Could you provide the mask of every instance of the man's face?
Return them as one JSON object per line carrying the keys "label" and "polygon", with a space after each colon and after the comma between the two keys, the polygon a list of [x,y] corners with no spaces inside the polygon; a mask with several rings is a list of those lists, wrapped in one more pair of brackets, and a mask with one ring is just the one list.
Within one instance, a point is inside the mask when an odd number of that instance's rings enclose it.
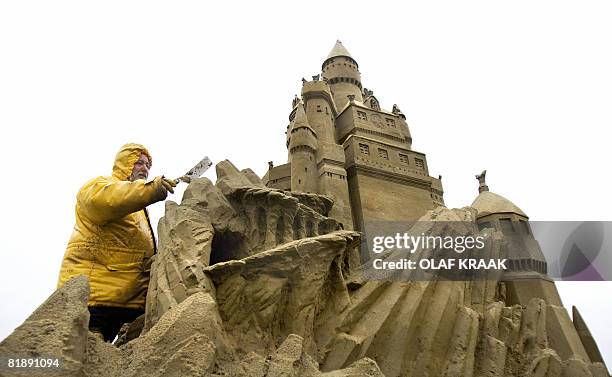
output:
{"label": "man's face", "polygon": [[141,155],[134,165],[132,172],[128,180],[130,181],[134,181],[138,179],[147,179],[149,171],[151,165],[147,155],[141,153]]}

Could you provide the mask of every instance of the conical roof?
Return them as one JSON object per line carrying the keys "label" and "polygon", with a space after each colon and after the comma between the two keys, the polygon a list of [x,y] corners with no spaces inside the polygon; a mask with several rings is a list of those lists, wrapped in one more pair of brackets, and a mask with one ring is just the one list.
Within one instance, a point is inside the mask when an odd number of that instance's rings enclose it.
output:
{"label": "conical roof", "polygon": [[348,51],[342,44],[341,40],[337,40],[336,43],[331,51],[325,60],[340,56],[349,57],[354,60],[353,58]]}
{"label": "conical roof", "polygon": [[294,129],[300,127],[305,127],[309,128],[316,136],[316,134],[315,130],[311,127],[309,123],[303,106],[303,102],[301,100],[297,103],[296,108],[296,113],[294,118],[292,122],[291,121],[292,125],[291,129]]}
{"label": "conical roof", "polygon": [[476,197],[471,206],[478,210],[478,217],[482,217],[490,214],[499,213],[514,213],[524,217],[528,217],[521,209],[509,200],[502,196],[489,191],[483,191]]}

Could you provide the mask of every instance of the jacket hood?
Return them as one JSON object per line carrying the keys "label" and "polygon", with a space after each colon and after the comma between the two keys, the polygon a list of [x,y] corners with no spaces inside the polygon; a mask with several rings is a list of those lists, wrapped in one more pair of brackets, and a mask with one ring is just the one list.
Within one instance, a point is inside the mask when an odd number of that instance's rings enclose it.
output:
{"label": "jacket hood", "polygon": [[150,153],[143,145],[133,143],[129,143],[122,146],[116,156],[113,167],[112,176],[117,179],[127,181],[133,170],[134,165],[143,153],[147,156],[152,165],[152,159]]}

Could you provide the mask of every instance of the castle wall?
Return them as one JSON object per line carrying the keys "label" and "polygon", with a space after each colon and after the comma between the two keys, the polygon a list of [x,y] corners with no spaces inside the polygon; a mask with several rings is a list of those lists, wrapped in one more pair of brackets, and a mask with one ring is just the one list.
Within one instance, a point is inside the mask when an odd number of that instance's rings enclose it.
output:
{"label": "castle wall", "polygon": [[360,106],[354,104],[342,112],[338,117],[336,123],[336,140],[342,142],[351,134],[358,135],[379,140],[392,145],[398,148],[410,149],[411,145],[410,133],[407,130],[401,131],[405,124],[402,119],[393,115],[373,110]]}
{"label": "castle wall", "polygon": [[[430,189],[434,178],[429,177],[426,158],[424,154],[415,151],[409,150],[368,137],[353,135],[345,140],[344,147],[347,167],[355,164],[366,166],[373,169],[379,169],[391,175],[402,175],[409,180],[424,181],[420,184],[427,185]],[[387,179],[393,179],[392,176]]]}
{"label": "castle wall", "polygon": [[542,299],[548,304],[553,305],[562,306],[562,303],[554,282],[548,278],[544,278],[541,276],[532,276],[536,274],[526,275],[521,278],[518,276],[513,277],[512,280],[505,281],[506,291],[506,303],[509,305],[513,305],[517,304],[522,305],[526,305],[531,299],[536,298]]}
{"label": "castle wall", "polygon": [[362,230],[362,222],[370,220],[401,221],[411,221],[416,220],[434,207],[429,190],[408,185],[402,182],[383,179],[376,176],[376,172],[369,173],[355,167],[347,169],[353,213],[358,215],[354,225],[358,230]]}
{"label": "castle wall", "polygon": [[426,160],[424,154],[394,145],[390,145],[380,138],[376,139],[357,135],[350,135],[344,141],[344,148],[348,178],[351,204],[355,228],[363,231],[363,222],[373,220],[398,221],[409,221],[416,220],[430,210],[437,206],[432,199],[432,186],[433,180],[428,174]]}
{"label": "castle wall", "polygon": [[262,180],[264,184],[268,187],[289,191],[291,190],[291,164],[287,163],[282,165],[276,166],[269,170]]}

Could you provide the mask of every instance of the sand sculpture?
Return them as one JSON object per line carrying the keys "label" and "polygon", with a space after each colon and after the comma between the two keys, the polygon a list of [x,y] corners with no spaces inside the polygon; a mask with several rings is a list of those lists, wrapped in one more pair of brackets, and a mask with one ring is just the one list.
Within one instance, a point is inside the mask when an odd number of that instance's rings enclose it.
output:
{"label": "sand sculpture", "polygon": [[[0,355],[27,357],[53,356],[62,359],[61,369],[41,371],[43,376],[222,376],[251,377],[307,376],[514,377],[609,377],[593,336],[575,307],[570,318],[547,271],[547,263],[530,229],[527,215],[509,200],[488,190],[485,171],[478,176],[479,194],[471,205],[457,210],[445,208],[441,177],[430,177],[426,154],[412,150],[412,138],[405,116],[396,104],[391,111],[385,111],[371,89],[363,88],[358,63],[338,41],[312,81],[302,79],[302,93],[293,100],[287,128],[288,163],[276,165],[271,161],[262,180],[251,169],[239,170],[227,160],[216,165],[217,183],[204,178],[191,181],[180,203],[166,202],[165,215],[158,224],[159,249],[152,266],[145,314],[124,328],[113,346],[88,332],[88,280],[84,277],[75,278],[58,290],[0,345]],[[424,281],[395,273],[375,277],[367,266],[372,255],[363,242],[368,221],[416,221],[420,222],[401,230],[410,234],[483,236],[487,241],[488,256],[507,256],[510,265],[501,273],[450,281],[440,274]],[[401,257],[397,249],[385,255],[385,262]],[[33,370],[12,371],[14,375],[33,376]]]}
{"label": "sand sculpture", "polygon": [[[62,369],[54,375],[93,376],[450,376],[545,376],[600,377],[609,376],[584,321],[575,309],[573,323],[565,308],[535,297],[525,304],[508,305],[507,291],[500,289],[501,281],[397,281],[364,279],[359,254],[360,232],[340,229],[338,222],[326,216],[334,203],[322,195],[292,193],[265,187],[251,170],[240,171],[227,160],[218,164],[216,185],[205,178],[192,181],[179,204],[168,201],[159,226],[159,252],[153,264],[146,314],[125,328],[114,346],[87,332],[88,314],[86,307],[88,284],[86,277],[75,278],[57,291],[0,345],[0,353],[24,356],[55,355],[63,359]],[[476,225],[477,210],[471,207],[453,210],[440,207],[425,214],[426,219],[473,221],[474,228],[459,231],[482,232]],[[489,235],[499,251],[504,240],[498,231]],[[33,375],[30,370],[17,375]]]}

